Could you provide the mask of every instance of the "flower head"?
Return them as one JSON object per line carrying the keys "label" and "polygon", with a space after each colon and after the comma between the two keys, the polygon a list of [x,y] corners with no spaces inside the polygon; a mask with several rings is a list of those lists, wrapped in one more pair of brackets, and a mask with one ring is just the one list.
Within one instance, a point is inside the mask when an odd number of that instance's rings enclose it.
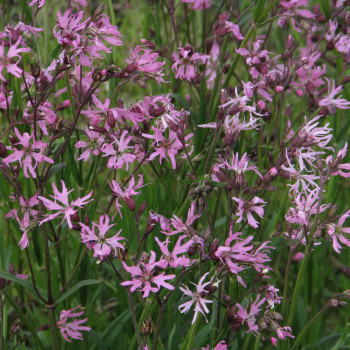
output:
{"label": "flower head", "polygon": [[109,229],[116,224],[109,225],[109,218],[107,214],[100,216],[99,224],[92,222],[92,228],[84,224],[80,223],[81,228],[82,226],[81,234],[82,242],[86,244],[89,248],[94,250],[93,256],[98,259],[102,261],[103,259],[111,254],[112,249],[113,249],[116,257],[117,253],[117,248],[124,249],[124,246],[118,241],[126,239],[123,237],[119,237],[121,230],[111,238],[107,238],[106,234]]}
{"label": "flower head", "polygon": [[[78,210],[76,208],[81,208],[85,205],[94,199],[89,199],[92,195],[92,191],[87,195],[74,201],[69,202],[68,196],[74,189],[67,191],[67,189],[64,181],[61,179],[62,191],[61,193],[53,182],[52,184],[54,195],[49,195],[55,200],[53,201],[41,196],[37,197],[43,202],[47,209],[56,211],[56,213],[48,215],[44,220],[40,221],[40,225],[57,217],[63,214],[66,221],[69,227],[72,228],[71,215],[75,214]],[[62,203],[60,205],[57,201]]]}
{"label": "flower head", "polygon": [[[79,320],[76,318],[83,315],[85,311],[77,312],[72,312],[80,307],[80,306],[77,307],[69,310],[62,310],[60,314],[60,319],[57,323],[57,327],[58,327],[63,337],[67,342],[71,342],[70,338],[72,339],[83,340],[81,331],[89,331],[92,329],[87,326],[82,326],[82,324],[86,322],[87,318]],[[73,322],[68,322],[68,318],[74,318]]]}
{"label": "flower head", "polygon": [[193,304],[195,304],[194,309],[194,316],[192,322],[193,325],[198,315],[198,312],[202,313],[208,323],[208,321],[206,318],[205,313],[209,313],[209,309],[207,308],[206,304],[214,302],[211,300],[206,300],[204,296],[208,293],[205,289],[205,287],[212,283],[213,277],[207,282],[203,283],[205,279],[209,273],[207,271],[201,278],[197,285],[191,282],[196,287],[196,291],[192,292],[187,286],[183,285],[185,288],[180,287],[180,290],[185,294],[183,295],[191,297],[191,300],[180,305],[179,309],[181,313],[186,313],[189,311]]}

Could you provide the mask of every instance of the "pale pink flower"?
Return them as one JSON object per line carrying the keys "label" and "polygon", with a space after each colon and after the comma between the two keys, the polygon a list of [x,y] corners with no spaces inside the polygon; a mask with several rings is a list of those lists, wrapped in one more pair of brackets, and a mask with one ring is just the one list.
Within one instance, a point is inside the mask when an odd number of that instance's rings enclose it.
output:
{"label": "pale pink flower", "polygon": [[[333,156],[328,156],[326,159],[326,164],[332,164],[332,175],[334,176],[338,175],[342,177],[346,178],[350,177],[350,163],[341,164],[341,162],[345,157],[347,153],[348,144],[346,142],[343,148],[338,152],[337,156],[333,162]],[[346,170],[347,172],[343,171]]]}
{"label": "pale pink flower", "polygon": [[109,143],[104,144],[101,148],[102,153],[105,153],[101,156],[105,157],[109,157],[107,165],[108,168],[121,169],[126,165],[126,170],[128,170],[130,164],[134,163],[136,159],[135,155],[127,152],[134,147],[128,145],[133,137],[127,136],[129,132],[125,129],[121,135],[119,140],[113,136],[115,142]]}
{"label": "pale pink flower", "polygon": [[141,261],[136,265],[130,267],[123,261],[122,263],[124,268],[132,277],[132,281],[125,281],[120,284],[123,286],[131,286],[130,291],[133,292],[136,290],[143,291],[143,298],[147,298],[150,292],[158,292],[161,286],[170,290],[174,290],[174,286],[173,286],[166,282],[166,280],[172,279],[176,276],[173,274],[169,275],[165,275],[165,272],[159,273],[159,269],[156,262],[156,254],[152,250],[149,262],[145,262]]}
{"label": "pale pink flower", "polygon": [[209,8],[211,5],[211,0],[182,0],[183,4],[184,3],[192,4],[192,9],[195,10],[200,10]]}
{"label": "pale pink flower", "polygon": [[284,327],[279,327],[277,330],[277,335],[281,340],[285,340],[287,336],[288,337],[295,338],[292,334],[292,330],[291,327],[286,326]]}
{"label": "pale pink flower", "polygon": [[40,8],[44,6],[46,0],[33,0],[27,4],[30,6],[32,6],[37,3],[37,7]]}
{"label": "pale pink flower", "polygon": [[163,78],[164,74],[162,73],[164,68],[165,62],[161,62],[157,61],[159,57],[159,54],[153,51],[142,46],[137,46],[134,50],[130,49],[130,58],[126,62],[130,64],[125,70],[129,72],[137,71],[147,73],[145,74],[155,78],[159,83],[164,81]]}
{"label": "pale pink flower", "polygon": [[256,111],[256,107],[254,103],[251,105],[247,104],[251,101],[246,95],[240,96],[238,93],[237,87],[235,87],[235,90],[236,98],[233,98],[229,97],[227,102],[219,106],[220,107],[228,110],[232,107],[237,107],[240,111],[245,112],[245,111],[249,112],[251,118],[253,117],[252,114],[259,115],[257,116],[261,116],[264,114],[261,114]]}
{"label": "pale pink flower", "polygon": [[[62,310],[60,314],[60,319],[57,323],[57,326],[60,331],[62,336],[67,342],[71,342],[71,339],[83,340],[81,331],[91,331],[91,327],[83,326],[81,325],[86,322],[87,318],[79,320],[76,318],[83,315],[85,311],[77,312],[72,312],[81,306],[76,306],[78,307],[68,310]],[[74,318],[73,323],[72,320],[68,322],[68,318]]]}
{"label": "pale pink flower", "polygon": [[191,227],[194,221],[201,217],[201,214],[195,214],[196,208],[195,204],[193,201],[190,208],[189,207],[187,218],[185,223],[178,217],[174,214],[172,220],[171,218],[171,223],[175,230],[167,231],[161,231],[164,233],[168,235],[173,235],[181,232],[185,233],[190,236],[193,231]]}
{"label": "pale pink flower", "polygon": [[176,73],[174,78],[183,80],[185,79],[189,81],[195,77],[195,69],[194,65],[199,62],[205,63],[210,57],[209,55],[201,54],[194,52],[191,47],[187,46],[185,48],[179,47],[180,58],[176,60],[172,67],[173,71]]}
{"label": "pale pink flower", "polygon": [[143,183],[143,176],[139,174],[139,180],[137,185],[135,181],[134,175],[133,174],[128,184],[128,188],[123,186],[124,190],[114,179],[110,184],[110,186],[112,190],[116,196],[116,205],[120,215],[122,217],[120,210],[118,209],[120,205],[118,201],[119,198],[125,199],[124,200],[129,208],[130,210],[135,209],[136,205],[133,196],[134,196],[140,193],[135,191],[140,188],[145,186]]}
{"label": "pale pink flower", "polygon": [[[213,349],[214,350],[227,350],[227,346],[225,342],[226,341],[222,341],[218,343]],[[207,347],[202,347],[202,350],[210,350],[210,347],[208,343]]]}
{"label": "pale pink flower", "polygon": [[26,132],[21,135],[16,127],[14,130],[17,137],[20,141],[15,144],[14,153],[10,155],[4,159],[4,163],[8,165],[13,162],[19,161],[20,165],[23,169],[25,177],[30,178],[29,171],[32,177],[36,178],[35,170],[38,163],[45,161],[52,164],[53,160],[42,154],[43,150],[47,147],[47,144],[41,141],[35,141],[34,132],[30,135]]}
{"label": "pale pink flower", "polygon": [[237,151],[236,156],[233,152],[230,162],[226,161],[224,161],[221,165],[226,167],[226,169],[234,171],[237,177],[238,176],[242,175],[247,171],[253,171],[262,178],[262,176],[255,165],[249,164],[247,153],[244,153],[240,160],[239,155]]}
{"label": "pale pink flower", "polygon": [[84,149],[80,156],[77,160],[80,161],[78,160],[88,161],[91,156],[92,155],[97,156],[100,154],[101,148],[104,142],[104,136],[100,134],[97,132],[89,130],[87,126],[85,128],[85,132],[88,138],[88,142],[84,141],[78,141],[75,145],[76,148],[80,148]]}
{"label": "pale pink flower", "polygon": [[215,253],[215,256],[220,259],[223,264],[226,264],[232,273],[236,274],[238,282],[245,287],[246,286],[242,278],[239,274],[242,271],[247,269],[252,266],[259,272],[266,268],[265,263],[269,261],[268,252],[268,248],[272,248],[267,245],[269,242],[262,243],[260,247],[254,251],[253,243],[251,243],[254,237],[250,236],[244,239],[241,238],[242,233],[240,232],[232,233],[232,228],[231,226],[229,236],[225,242],[225,246],[220,246]]}
{"label": "pale pink flower", "polygon": [[[75,214],[79,210],[74,207],[81,208],[85,205],[94,199],[89,199],[92,195],[92,191],[87,195],[83,197],[69,203],[68,195],[75,189],[69,190],[68,192],[64,181],[61,179],[62,191],[61,193],[53,182],[52,184],[54,195],[49,195],[55,200],[53,201],[41,196],[37,197],[43,202],[47,209],[56,211],[56,213],[48,215],[46,219],[42,220],[39,225],[41,225],[45,222],[52,220],[60,215],[64,215],[64,219],[66,220],[69,227],[72,228],[71,215]],[[63,203],[61,204],[57,203],[57,201]]]}
{"label": "pale pink flower", "polygon": [[[313,214],[314,216],[318,211],[319,188],[316,188],[309,193],[305,192],[301,192],[295,196],[294,201],[297,207],[293,208],[290,208],[289,213],[285,217],[288,222],[299,224],[307,226]],[[331,206],[331,202],[330,204],[322,204],[319,209],[319,213],[321,213]]]}
{"label": "pale pink flower", "polygon": [[333,242],[333,249],[338,253],[340,253],[340,249],[344,248],[339,244],[341,243],[346,246],[350,247],[350,239],[346,238],[346,236],[350,234],[350,227],[345,228],[343,225],[345,221],[350,215],[350,210],[347,211],[347,212],[340,217],[337,224],[334,223],[326,224],[326,229],[328,234],[331,238]]}
{"label": "pale pink flower", "polygon": [[242,320],[242,324],[246,321],[249,328],[248,332],[252,332],[257,335],[259,329],[258,325],[256,322],[256,317],[259,313],[261,311],[260,306],[267,300],[264,298],[260,299],[260,295],[258,294],[256,299],[253,303],[252,298],[251,301],[250,310],[248,314],[248,304],[244,309],[238,302],[236,305],[239,311],[237,312],[237,316],[239,316]]}
{"label": "pale pink flower", "polygon": [[335,107],[339,109],[349,109],[350,107],[350,101],[343,99],[341,95],[336,98],[336,94],[337,96],[342,90],[342,86],[335,87],[335,81],[325,78],[327,80],[328,88],[328,96],[318,102],[319,106],[327,107],[331,107],[331,106]]}
{"label": "pale pink flower", "polygon": [[110,238],[106,238],[106,232],[112,227],[116,224],[109,225],[109,218],[107,214],[100,216],[99,224],[92,222],[92,228],[80,222],[81,229],[82,227],[81,233],[82,243],[85,243],[89,248],[94,250],[93,256],[98,259],[102,261],[106,257],[110,255],[113,248],[116,257],[117,253],[117,248],[124,250],[124,246],[118,242],[126,238],[118,236],[122,230],[119,230],[115,235]]}
{"label": "pale pink flower", "polygon": [[206,272],[201,278],[197,285],[192,282],[189,282],[196,286],[196,291],[192,292],[185,284],[183,289],[182,287],[178,288],[185,294],[183,295],[191,297],[191,300],[182,304],[178,308],[181,313],[186,313],[189,311],[193,304],[195,304],[194,309],[194,316],[191,324],[195,324],[194,323],[198,315],[198,312],[202,313],[208,323],[207,317],[206,319],[205,313],[209,313],[209,309],[207,308],[206,304],[214,302],[211,300],[206,300],[204,295],[208,293],[204,288],[212,283],[213,277],[207,282],[203,283],[209,272]]}
{"label": "pale pink flower", "polygon": [[182,241],[188,236],[182,234],[178,239],[171,254],[168,247],[169,243],[168,238],[165,242],[161,242],[156,236],[155,239],[159,246],[161,251],[163,255],[157,265],[163,269],[169,266],[175,268],[179,266],[187,267],[191,265],[191,259],[180,254],[183,254],[188,251],[188,250],[192,245],[194,241],[190,240],[185,243],[181,245]]}
{"label": "pale pink flower", "polygon": [[[236,214],[239,218],[236,222],[238,223],[242,221],[243,219],[243,214],[246,213],[247,217],[248,224],[254,228],[258,228],[259,224],[254,218],[252,213],[255,213],[262,218],[264,214],[264,210],[263,208],[265,205],[267,203],[260,198],[256,196],[255,196],[252,201],[245,201],[240,198],[234,197],[232,197],[233,200],[238,203],[238,206]],[[263,204],[260,207],[259,204]]]}

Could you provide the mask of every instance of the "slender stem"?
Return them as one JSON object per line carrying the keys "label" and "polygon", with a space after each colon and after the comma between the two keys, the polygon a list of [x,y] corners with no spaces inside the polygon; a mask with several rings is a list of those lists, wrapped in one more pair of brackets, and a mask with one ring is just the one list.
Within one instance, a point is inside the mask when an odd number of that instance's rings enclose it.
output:
{"label": "slender stem", "polygon": [[28,250],[28,248],[25,248],[25,250],[27,258],[29,268],[31,273],[32,279],[32,281],[33,287],[36,293],[40,299],[41,300],[46,304],[47,304],[47,300],[44,299],[40,293],[37,288],[36,283],[35,277],[31,262]]}
{"label": "slender stem", "polygon": [[159,309],[157,323],[155,335],[153,350],[156,350],[157,348],[158,339],[159,335],[162,318],[163,313],[165,305],[164,303],[159,303]]}
{"label": "slender stem", "polygon": [[132,296],[132,295],[129,289],[127,289],[128,298],[130,306],[132,318],[136,335],[139,348],[139,350],[142,350],[143,348],[142,341],[140,335],[136,318]]}

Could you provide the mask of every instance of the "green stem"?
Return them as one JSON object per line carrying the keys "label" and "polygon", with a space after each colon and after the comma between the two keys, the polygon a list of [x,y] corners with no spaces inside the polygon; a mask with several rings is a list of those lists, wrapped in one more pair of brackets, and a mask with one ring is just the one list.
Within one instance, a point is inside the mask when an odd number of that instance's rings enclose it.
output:
{"label": "green stem", "polygon": [[326,311],[327,311],[330,306],[329,300],[318,313],[310,319],[310,320],[307,324],[302,330],[296,340],[293,346],[292,350],[297,349],[304,336],[306,332],[309,328],[316,320],[319,316],[320,316]]}

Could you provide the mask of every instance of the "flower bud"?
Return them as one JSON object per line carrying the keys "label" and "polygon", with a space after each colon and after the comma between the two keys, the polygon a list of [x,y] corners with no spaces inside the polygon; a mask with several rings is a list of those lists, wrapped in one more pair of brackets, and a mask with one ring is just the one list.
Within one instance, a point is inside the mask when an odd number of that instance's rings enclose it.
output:
{"label": "flower bud", "polygon": [[226,102],[227,98],[227,91],[226,89],[222,89],[220,95],[220,104],[224,104]]}
{"label": "flower bud", "polygon": [[110,128],[114,128],[116,125],[116,119],[115,119],[113,114],[109,109],[107,112],[107,116],[106,121],[107,119],[107,124],[108,124]]}
{"label": "flower bud", "polygon": [[6,158],[7,156],[7,151],[6,147],[4,143],[0,141],[0,158]]}
{"label": "flower bud", "polygon": [[101,3],[95,10],[92,17],[97,17],[103,13],[104,9],[104,3]]}
{"label": "flower bud", "polygon": [[338,208],[337,204],[334,204],[329,210],[327,214],[327,217],[330,219],[335,217],[337,212]]}
{"label": "flower bud", "polygon": [[103,127],[96,125],[92,125],[94,126],[89,126],[89,130],[102,134],[107,134],[107,130]]}

